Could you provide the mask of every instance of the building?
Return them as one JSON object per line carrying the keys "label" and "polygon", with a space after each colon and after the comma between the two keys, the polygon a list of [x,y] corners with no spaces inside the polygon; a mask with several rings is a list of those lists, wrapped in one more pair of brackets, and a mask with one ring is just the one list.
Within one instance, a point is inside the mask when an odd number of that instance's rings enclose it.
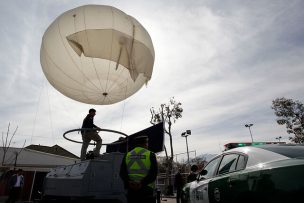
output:
{"label": "building", "polygon": [[12,174],[14,174],[14,170],[23,169],[24,173],[25,183],[21,196],[21,199],[25,201],[31,201],[39,196],[38,190],[39,192],[42,188],[43,180],[46,174],[53,168],[64,165],[69,165],[80,161],[79,157],[75,155],[61,147],[57,145],[51,146],[34,145],[30,145],[24,148],[13,148],[13,147],[6,149],[0,146],[0,159],[1,163],[0,168],[0,196],[8,196],[8,191],[7,184]]}
{"label": "building", "polygon": [[37,151],[43,152],[60,156],[74,158],[79,159],[79,157],[68,151],[58,145],[50,146],[52,147],[40,145],[30,145],[24,148],[29,149]]}

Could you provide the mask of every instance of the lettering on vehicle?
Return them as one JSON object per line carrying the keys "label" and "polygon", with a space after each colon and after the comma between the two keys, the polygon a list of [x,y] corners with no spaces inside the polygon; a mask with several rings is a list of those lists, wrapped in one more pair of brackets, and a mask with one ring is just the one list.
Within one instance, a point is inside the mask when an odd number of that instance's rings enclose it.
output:
{"label": "lettering on vehicle", "polygon": [[197,191],[196,192],[196,200],[203,200],[204,198],[204,190],[206,190],[206,189],[205,185],[204,187],[199,187]]}
{"label": "lettering on vehicle", "polygon": [[215,188],[214,191],[214,198],[218,203],[220,200],[220,192],[218,188]]}

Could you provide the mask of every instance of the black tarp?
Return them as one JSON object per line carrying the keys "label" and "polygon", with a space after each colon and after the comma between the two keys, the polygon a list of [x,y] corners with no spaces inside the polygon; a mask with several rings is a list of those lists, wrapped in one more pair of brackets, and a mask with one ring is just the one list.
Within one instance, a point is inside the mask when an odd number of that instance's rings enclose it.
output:
{"label": "black tarp", "polygon": [[134,148],[134,141],[136,137],[145,135],[149,137],[149,150],[155,153],[156,153],[160,152],[164,150],[164,126],[163,122],[160,123],[155,125],[138,132],[131,135],[126,138],[120,139],[116,141],[111,144],[107,145],[106,149],[106,153],[116,152],[120,152],[125,153],[127,150],[127,145],[128,147],[128,151],[129,151]]}

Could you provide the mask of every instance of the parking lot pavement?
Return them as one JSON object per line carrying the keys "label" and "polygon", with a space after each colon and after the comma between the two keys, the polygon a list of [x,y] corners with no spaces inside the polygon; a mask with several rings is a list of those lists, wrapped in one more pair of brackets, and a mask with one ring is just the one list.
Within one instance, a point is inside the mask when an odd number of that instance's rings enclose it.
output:
{"label": "parking lot pavement", "polygon": [[[164,197],[161,199],[161,203],[176,203],[176,199],[173,197]],[[6,197],[0,196],[0,203],[5,203],[5,200],[8,198]],[[21,201],[18,202],[21,203]],[[16,203],[18,203],[17,201]]]}
{"label": "parking lot pavement", "polygon": [[161,201],[161,203],[176,203],[176,198],[162,198]]}
{"label": "parking lot pavement", "polygon": [[5,202],[7,198],[7,196],[0,196],[0,203],[5,203]]}

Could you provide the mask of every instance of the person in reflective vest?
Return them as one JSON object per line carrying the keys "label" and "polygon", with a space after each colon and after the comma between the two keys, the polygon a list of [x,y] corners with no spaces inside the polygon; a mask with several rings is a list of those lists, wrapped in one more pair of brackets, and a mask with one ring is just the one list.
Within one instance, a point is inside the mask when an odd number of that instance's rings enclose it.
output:
{"label": "person in reflective vest", "polygon": [[128,203],[156,203],[155,192],[154,194],[155,188],[155,182],[157,175],[158,168],[155,154],[148,150],[148,136],[140,136],[135,139],[136,147],[132,150],[125,154],[124,158],[123,158],[121,166],[120,175],[122,179],[127,190],[127,195]]}

